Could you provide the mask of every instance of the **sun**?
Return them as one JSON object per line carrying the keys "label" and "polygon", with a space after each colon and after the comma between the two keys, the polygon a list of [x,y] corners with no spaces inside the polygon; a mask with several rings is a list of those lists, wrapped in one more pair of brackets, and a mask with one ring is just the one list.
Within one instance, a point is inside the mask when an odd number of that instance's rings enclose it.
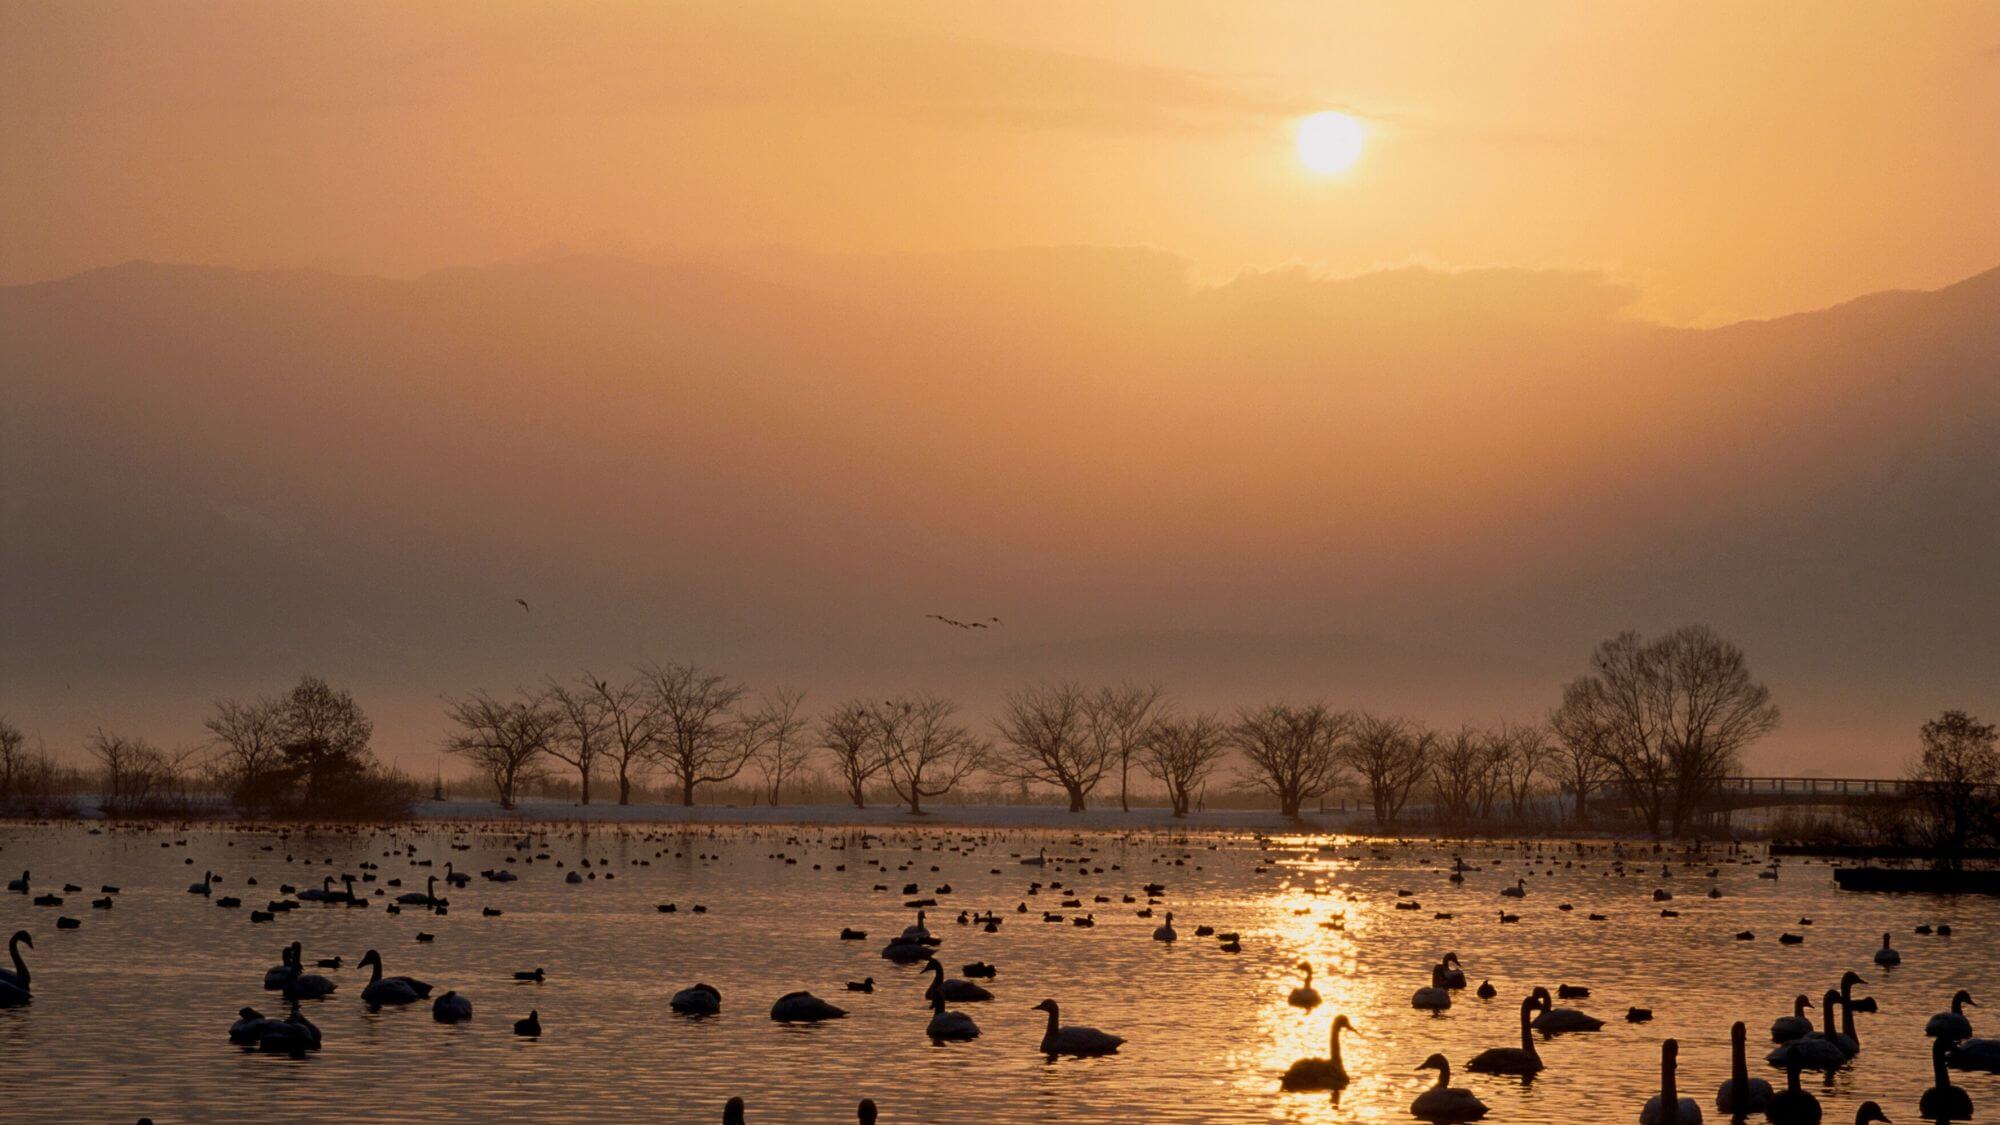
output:
{"label": "sun", "polygon": [[1336,111],[1326,111],[1309,115],[1301,120],[1298,127],[1296,145],[1300,159],[1309,170],[1322,175],[1337,175],[1348,171],[1360,158],[1367,135],[1366,127],[1355,117]]}

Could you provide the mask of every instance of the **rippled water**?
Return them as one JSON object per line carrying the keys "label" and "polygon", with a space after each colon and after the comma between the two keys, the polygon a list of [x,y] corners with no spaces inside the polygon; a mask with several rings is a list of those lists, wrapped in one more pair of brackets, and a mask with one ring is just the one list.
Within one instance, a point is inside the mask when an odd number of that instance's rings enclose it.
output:
{"label": "rippled water", "polygon": [[[2000,1000],[1995,901],[1841,894],[1822,865],[1788,861],[1778,881],[1757,879],[1761,856],[1683,864],[1629,848],[1627,876],[1614,876],[1603,844],[1582,858],[1549,844],[1533,864],[1518,846],[1381,845],[1355,840],[925,830],[871,836],[828,829],[551,829],[521,853],[516,830],[459,826],[337,833],[0,826],[0,869],[32,868],[37,892],[82,884],[59,909],[0,895],[0,929],[33,931],[34,1005],[0,1012],[0,1117],[187,1120],[342,1118],[413,1119],[477,1112],[512,1119],[717,1120],[726,1097],[744,1095],[753,1121],[851,1121],[856,1098],[874,1097],[888,1122],[1399,1120],[1430,1077],[1413,1070],[1433,1050],[1461,1063],[1481,1048],[1517,1042],[1518,999],[1533,985],[1587,984],[1593,996],[1570,1004],[1609,1020],[1603,1033],[1563,1036],[1541,1047],[1548,1069],[1535,1083],[1455,1073],[1493,1108],[1489,1120],[1631,1121],[1657,1084],[1659,1040],[1680,1037],[1682,1091],[1708,1105],[1727,1071],[1729,1022],[1748,1021],[1757,1075],[1769,1024],[1799,992],[1817,996],[1853,967],[1882,1011],[1859,1017],[1862,1055],[1819,1093],[1830,1122],[1846,1122],[1866,1097],[1909,1120],[1930,1078],[1923,1024],[1959,986]],[[930,1044],[920,973],[880,959],[882,941],[911,920],[901,888],[952,885],[930,917],[949,970],[978,959],[999,965],[995,1002],[965,1006],[985,1032],[975,1043]],[[297,939],[311,960],[340,954],[339,992],[307,1009],[326,1037],[323,1051],[303,1061],[243,1052],[225,1040],[237,1007],[283,1008],[260,984],[284,942]],[[367,861],[411,890],[449,858],[463,870],[511,867],[522,880],[452,890],[449,915],[309,905],[262,926],[248,923],[248,907]],[[377,947],[389,969],[469,996],[477,1014],[468,1025],[435,1024],[426,1005],[368,1013],[353,961]],[[1294,1057],[1322,1054],[1333,1014],[1346,1013],[1361,1032],[1345,1044],[1352,1084],[1339,1096],[1280,1093],[1277,1078]],[[1065,1018],[1126,1037],[1116,1057],[1048,1063],[1037,1052],[1044,996],[1060,1000]],[[1412,1011],[1408,999],[1445,949],[1501,992],[1485,1003],[1466,992],[1440,1017]],[[767,1019],[772,999],[801,987],[850,1009],[844,1021],[788,1028]],[[1119,897],[1161,881],[1183,940],[1167,948]],[[722,1015],[694,1021],[670,1013],[667,997],[699,979],[722,990]],[[1097,926],[1043,923],[1064,894],[1025,892],[1037,876],[1081,894]],[[1324,1005],[1309,1015],[1286,1005],[1300,958],[1317,964]],[[224,910],[185,891],[208,867],[246,908]],[[1960,1075],[1977,1102],[2000,1114],[2000,1077]],[[999,933],[952,924],[960,908],[1005,913]],[[1870,958],[1886,929],[1905,955],[1900,968],[1879,970]],[[1240,955],[1193,935],[1202,923],[1242,933]],[[510,1023],[534,1007],[546,1030],[540,1041],[513,1037]],[[564,883],[583,855],[617,878]],[[1455,850],[1482,869],[1457,887],[1445,878]],[[112,911],[89,909],[102,883],[122,886]],[[1972,1010],[1981,1034],[2000,1033],[2000,1011]],[[1914,936],[1917,923],[1950,922],[1952,938]],[[1062,860],[1040,871],[1017,862],[1043,848]],[[1518,903],[1497,894],[1520,875],[1532,892]],[[1658,887],[1671,889],[1679,919],[1661,919]],[[548,982],[517,985],[511,972],[539,966]],[[1622,1022],[1633,1005],[1654,1009],[1653,1023]],[[843,984],[869,975],[878,991],[850,995]],[[867,942],[838,941],[842,926],[868,930]],[[83,919],[81,930],[58,931],[58,914]],[[1784,930],[1807,934],[1804,945],[1780,946]],[[1393,909],[1403,888],[1423,909]]]}

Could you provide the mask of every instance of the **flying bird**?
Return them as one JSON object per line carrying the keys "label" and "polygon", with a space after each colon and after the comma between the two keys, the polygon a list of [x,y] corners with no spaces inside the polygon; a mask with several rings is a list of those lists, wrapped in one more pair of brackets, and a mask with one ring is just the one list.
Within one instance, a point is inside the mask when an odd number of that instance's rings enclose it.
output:
{"label": "flying bird", "polygon": [[521,606],[525,612],[531,612],[531,610],[528,602],[521,598],[514,598],[515,603]]}

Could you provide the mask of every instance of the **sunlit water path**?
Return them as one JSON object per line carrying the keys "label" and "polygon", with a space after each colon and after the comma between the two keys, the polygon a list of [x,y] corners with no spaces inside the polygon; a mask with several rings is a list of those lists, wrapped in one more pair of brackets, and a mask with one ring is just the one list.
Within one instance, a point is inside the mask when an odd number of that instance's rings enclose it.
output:
{"label": "sunlit water path", "polygon": [[[1533,985],[1586,984],[1592,997],[1567,1003],[1608,1020],[1602,1033],[1563,1036],[1540,1047],[1549,1069],[1534,1084],[1455,1073],[1505,1121],[1631,1121],[1657,1084],[1659,1041],[1681,1039],[1682,1091],[1708,1105],[1726,1072],[1729,1022],[1750,1023],[1753,1073],[1783,1081],[1761,1064],[1771,1020],[1856,968],[1882,1012],[1860,1017],[1861,1057],[1819,1092],[1830,1122],[1845,1122],[1867,1097],[1909,1120],[1930,1078],[1924,1023],[1959,988],[2000,999],[1994,901],[1846,895],[1834,889],[1825,866],[1789,861],[1776,881],[1722,854],[1691,866],[1634,846],[1619,877],[1603,844],[1581,858],[1552,843],[1530,864],[1518,846],[1384,845],[1348,840],[927,830],[886,834],[779,828],[549,830],[533,852],[516,851],[511,830],[426,827],[348,833],[0,826],[0,870],[32,869],[36,893],[81,884],[59,909],[0,895],[0,930],[31,929],[34,1005],[0,1012],[0,1116],[12,1119],[427,1119],[474,1112],[502,1119],[717,1120],[726,1097],[745,1096],[752,1121],[851,1121],[856,1098],[873,1096],[887,1121],[1407,1121],[1409,1102],[1431,1079],[1414,1068],[1433,1050],[1461,1063],[1482,1048],[1515,1043],[1519,998]],[[985,1032],[975,1043],[930,1044],[920,972],[881,960],[881,945],[912,920],[902,888],[951,886],[929,917],[949,972],[978,959],[999,965],[995,1002],[964,1006]],[[225,1038],[238,1007],[283,1011],[261,979],[289,940],[303,941],[308,961],[341,955],[338,993],[306,1009],[325,1034],[325,1049],[304,1061],[242,1052]],[[247,919],[286,883],[314,887],[322,874],[381,864],[367,892],[417,889],[450,858],[463,871],[508,867],[522,879],[451,890],[449,915],[308,905],[261,926]],[[469,996],[477,1014],[467,1025],[435,1024],[427,1004],[369,1014],[354,961],[379,948],[389,970]],[[1346,1013],[1361,1033],[1345,1041],[1352,1084],[1339,1096],[1280,1093],[1277,1079],[1292,1058],[1322,1054],[1333,1014]],[[1126,1037],[1116,1057],[1050,1063],[1037,1053],[1044,996],[1060,1000],[1065,1018]],[[1412,1011],[1408,999],[1446,949],[1458,952],[1473,985],[1490,978],[1500,997],[1482,1003],[1467,990],[1438,1017]],[[850,1010],[847,1020],[786,1027],[767,1018],[772,999],[803,987]],[[699,980],[722,990],[721,1016],[689,1021],[668,1011],[668,996]],[[1146,882],[1162,882],[1182,939],[1171,948],[1150,939],[1161,918],[1136,918]],[[1286,1005],[1300,959],[1314,962],[1324,1003],[1310,1014]],[[223,909],[185,891],[211,867],[244,909]],[[1960,1075],[1984,1113],[2000,1113],[2000,1077]],[[953,922],[960,909],[1004,914],[997,934]],[[1870,961],[1886,930],[1905,956],[1886,972]],[[1242,953],[1223,953],[1199,925],[1241,933]],[[584,854],[613,879],[564,882]],[[515,1038],[511,1022],[539,1009],[543,1038]],[[1454,851],[1479,868],[1459,887],[1446,880]],[[1972,1010],[1979,1034],[2000,1034],[1999,1008]],[[101,883],[122,888],[111,911],[90,909]],[[1018,862],[1042,848],[1061,860],[1039,870]],[[511,973],[540,966],[547,983],[515,984]],[[1499,888],[1525,876],[1528,898],[1502,899]],[[1943,922],[1952,937],[1917,937],[1914,926]],[[1631,1006],[1653,1009],[1652,1023],[1623,1022]],[[866,929],[868,941],[839,941],[842,927]],[[82,919],[81,930],[58,931],[58,915]],[[872,975],[873,995],[843,987]],[[1027,895],[1034,878],[1065,885]]]}

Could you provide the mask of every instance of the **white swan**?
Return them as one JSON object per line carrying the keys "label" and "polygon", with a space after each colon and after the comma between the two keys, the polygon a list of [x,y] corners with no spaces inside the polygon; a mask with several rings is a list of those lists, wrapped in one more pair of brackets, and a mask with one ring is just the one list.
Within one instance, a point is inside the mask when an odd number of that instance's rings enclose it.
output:
{"label": "white swan", "polygon": [[1640,1118],[1641,1125],[1700,1125],[1703,1116],[1695,1099],[1678,1097],[1676,1078],[1678,1044],[1676,1039],[1670,1038],[1663,1041],[1661,1048],[1661,1091],[1642,1107]]}
{"label": "white swan", "polygon": [[1437,1083],[1419,1095],[1410,1106],[1412,1115],[1423,1120],[1435,1122],[1460,1122],[1478,1120],[1488,1112],[1487,1107],[1469,1089],[1450,1087],[1450,1064],[1444,1055],[1434,1053],[1421,1064],[1418,1070],[1434,1069],[1439,1072]]}
{"label": "white swan", "polygon": [[1931,1017],[1925,1028],[1925,1035],[1955,1041],[1970,1038],[1974,1032],[1969,1020],[1963,1013],[1963,1007],[1967,1005],[1978,1006],[1969,993],[1961,989],[1952,998],[1949,1011],[1939,1013]]}
{"label": "white swan", "polygon": [[1770,1084],[1761,1078],[1753,1079],[1748,1076],[1746,1054],[1747,1026],[1739,1020],[1732,1027],[1732,1077],[1721,1084],[1716,1095],[1716,1108],[1725,1114],[1743,1115],[1763,1109],[1775,1094]]}
{"label": "white swan", "polygon": [[1533,1042],[1530,1027],[1532,1014],[1549,1003],[1545,990],[1538,990],[1522,1000],[1520,1008],[1520,1047],[1491,1048],[1478,1054],[1467,1063],[1466,1068],[1469,1072],[1529,1076],[1539,1073],[1544,1067]]}
{"label": "white swan", "polygon": [[1344,1065],[1340,1043],[1340,1032],[1353,1029],[1345,1014],[1334,1017],[1330,1031],[1329,1056],[1323,1059],[1311,1057],[1295,1060],[1281,1078],[1281,1088],[1287,1090],[1336,1090],[1346,1086],[1349,1080]]}
{"label": "white swan", "polygon": [[1317,1007],[1321,1001],[1320,994],[1312,987],[1313,971],[1310,962],[1301,961],[1298,966],[1304,973],[1304,983],[1289,994],[1288,1003],[1292,1006],[1308,1010]]}
{"label": "white swan", "polygon": [[720,991],[706,983],[698,983],[674,994],[670,1000],[670,1007],[673,1011],[686,1015],[711,1015],[719,1012],[721,1005]]}
{"label": "white swan", "polygon": [[473,1011],[469,1000],[454,991],[449,990],[434,1000],[432,1012],[434,1020],[445,1023],[455,1023],[468,1020],[472,1017]]}
{"label": "white swan", "polygon": [[1450,993],[1444,986],[1443,965],[1432,965],[1431,986],[1416,990],[1412,996],[1410,1004],[1413,1009],[1429,1011],[1441,1011],[1449,1009],[1452,1004]]}
{"label": "white swan", "polygon": [[1884,933],[1881,948],[1874,953],[1874,963],[1886,967],[1892,967],[1900,964],[1901,958],[1899,952],[1892,948],[1890,942],[1892,936],[1888,933]]}
{"label": "white swan", "polygon": [[1153,940],[1161,942],[1171,943],[1177,940],[1178,934],[1172,925],[1174,914],[1170,910],[1166,915],[1164,923],[1155,929],[1152,935]]}
{"label": "white swan", "polygon": [[772,1006],[770,1017],[773,1021],[789,1023],[802,1022],[817,1022],[843,1018],[847,1015],[846,1011],[813,995],[808,991],[795,991],[779,998]]}
{"label": "white swan", "polygon": [[1048,1013],[1046,1029],[1040,1045],[1041,1053],[1052,1057],[1066,1055],[1077,1057],[1091,1057],[1113,1054],[1126,1040],[1090,1027],[1061,1025],[1059,1004],[1054,999],[1044,999],[1034,1009]]}
{"label": "white swan", "polygon": [[932,1002],[933,1015],[926,1028],[926,1035],[934,1041],[964,1041],[976,1038],[980,1035],[980,1030],[972,1018],[964,1013],[946,1010],[944,997],[941,993],[934,995]]}

